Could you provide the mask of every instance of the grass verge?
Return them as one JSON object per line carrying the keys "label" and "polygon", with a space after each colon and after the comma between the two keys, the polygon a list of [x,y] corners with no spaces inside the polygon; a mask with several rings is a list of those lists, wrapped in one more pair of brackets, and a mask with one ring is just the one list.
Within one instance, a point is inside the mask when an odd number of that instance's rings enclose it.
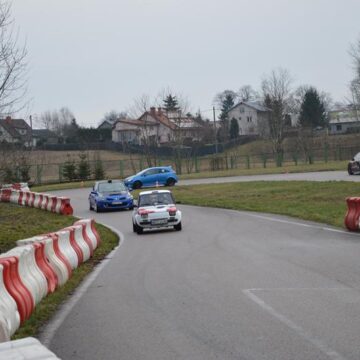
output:
{"label": "grass verge", "polygon": [[[328,171],[334,171],[339,170],[346,171],[347,167],[347,161],[332,161],[334,162],[307,164],[301,164],[297,165],[291,164],[287,164],[281,167],[276,167],[274,166],[265,168],[261,167],[247,169],[241,168],[213,171],[204,171],[196,173],[186,174],[185,173],[179,176],[179,180],[194,179],[220,177],[257,175],[268,174],[296,173],[305,172]],[[93,187],[95,180],[89,180],[82,182],[77,181],[77,182],[54,184],[47,184],[35,186],[30,190],[34,191],[45,192],[50,191],[81,188],[84,187]]]}
{"label": "grass verge", "polygon": [[221,184],[213,184],[186,186],[181,187],[177,186],[172,189],[175,198],[183,204],[240,210],[252,211],[286,215],[312,221],[319,222],[339,227],[344,227],[344,218],[347,210],[345,199],[350,196],[360,196],[360,184],[347,182],[323,182],[293,181],[273,182],[257,181],[255,182],[245,182]]}
{"label": "grass verge", "polygon": [[[32,208],[27,208],[7,203],[0,203],[0,253],[3,253],[16,246],[16,240],[22,239],[48,232],[56,231],[62,228],[73,224],[77,219],[71,216],[64,216]],[[72,276],[65,285],[57,289],[55,293],[51,294],[46,297],[38,304],[30,318],[22,325],[11,339],[16,339],[31,336],[36,336],[39,330],[51,317],[58,308],[60,304],[66,300],[80,283],[107,254],[118,245],[118,239],[116,234],[100,224],[96,224],[96,228],[99,233],[102,240],[101,244],[96,250],[93,257],[74,271]]]}

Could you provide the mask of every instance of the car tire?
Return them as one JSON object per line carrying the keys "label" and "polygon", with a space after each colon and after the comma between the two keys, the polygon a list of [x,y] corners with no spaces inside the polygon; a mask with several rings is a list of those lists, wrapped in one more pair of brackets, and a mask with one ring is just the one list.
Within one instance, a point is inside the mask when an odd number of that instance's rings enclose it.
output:
{"label": "car tire", "polygon": [[139,235],[143,233],[143,228],[137,225],[136,226],[136,233]]}
{"label": "car tire", "polygon": [[142,183],[139,181],[135,181],[132,188],[135,189],[140,189],[142,187]]}
{"label": "car tire", "polygon": [[174,186],[176,181],[175,180],[174,178],[169,178],[168,180],[167,178],[166,185],[167,186]]}
{"label": "car tire", "polygon": [[174,229],[177,231],[181,231],[182,229],[182,224],[180,221],[178,224],[174,225]]}
{"label": "car tire", "polygon": [[96,201],[93,208],[96,213],[99,213],[100,211],[100,209],[98,207]]}
{"label": "car tire", "polygon": [[133,224],[133,232],[136,233],[137,231],[137,226],[134,222]]}
{"label": "car tire", "polygon": [[93,209],[93,208],[91,204],[91,202],[89,202],[89,210],[92,211]]}
{"label": "car tire", "polygon": [[348,173],[349,175],[353,175],[353,172],[351,168],[351,166],[349,163],[348,168]]}

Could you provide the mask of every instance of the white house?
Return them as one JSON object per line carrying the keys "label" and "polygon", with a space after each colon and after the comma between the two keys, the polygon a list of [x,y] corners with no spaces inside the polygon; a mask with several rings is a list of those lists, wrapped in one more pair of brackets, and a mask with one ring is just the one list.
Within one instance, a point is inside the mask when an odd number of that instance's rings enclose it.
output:
{"label": "white house", "polygon": [[269,113],[271,110],[267,108],[258,102],[247,102],[241,101],[241,102],[232,107],[228,112],[228,118],[230,122],[233,117],[238,121],[239,129],[239,135],[257,135],[266,133],[268,131],[268,127]]}

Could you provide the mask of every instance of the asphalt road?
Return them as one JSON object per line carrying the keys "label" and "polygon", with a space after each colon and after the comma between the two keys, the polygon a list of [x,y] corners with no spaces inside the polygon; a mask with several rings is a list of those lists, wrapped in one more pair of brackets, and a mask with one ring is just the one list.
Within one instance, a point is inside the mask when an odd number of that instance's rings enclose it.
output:
{"label": "asphalt road", "polygon": [[63,191],[72,198],[76,216],[90,217],[119,229],[123,235],[123,242],[99,273],[93,282],[77,296],[77,301],[56,319],[43,336],[55,331],[49,346],[61,359],[119,359],[124,360],[151,359],[187,359],[196,360],[229,359],[273,360],[360,359],[360,236],[315,224],[277,216],[180,205],[183,212],[183,232],[161,231],[139,235],[132,233],[131,213],[126,211],[96,214],[88,210],[87,189]]}
{"label": "asphalt road", "polygon": [[260,175],[238,176],[226,177],[199,179],[183,180],[179,181],[179,185],[193,185],[197,184],[220,183],[238,182],[257,181],[325,181],[343,181],[360,182],[360,176],[354,175],[350,176],[346,171],[324,171],[322,172],[294,173]]}

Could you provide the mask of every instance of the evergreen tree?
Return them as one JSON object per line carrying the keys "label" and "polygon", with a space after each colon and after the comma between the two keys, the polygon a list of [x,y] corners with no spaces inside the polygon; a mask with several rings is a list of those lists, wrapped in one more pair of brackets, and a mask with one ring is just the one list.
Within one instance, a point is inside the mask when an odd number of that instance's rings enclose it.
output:
{"label": "evergreen tree", "polygon": [[62,168],[62,174],[65,180],[70,181],[72,181],[76,179],[77,178],[75,161],[71,159],[70,160],[70,155],[67,155],[67,160],[64,164]]}
{"label": "evergreen tree", "polygon": [[163,100],[164,105],[164,109],[169,112],[174,111],[175,111],[179,110],[178,101],[176,98],[177,97],[170,94]]}
{"label": "evergreen tree", "polygon": [[80,153],[79,155],[80,161],[78,165],[78,175],[79,179],[83,180],[87,180],[90,176],[91,172],[90,165],[88,161],[87,156],[85,153]]}
{"label": "evergreen tree", "polygon": [[301,127],[309,127],[314,128],[318,126],[322,126],[326,125],[326,117],[325,108],[316,89],[312,87],[306,91],[301,106],[299,120]]}
{"label": "evergreen tree", "polygon": [[[222,102],[221,111],[219,118],[221,122],[222,132],[221,130],[222,135],[226,135],[229,134],[229,125],[228,112],[234,105],[234,96],[230,93],[225,96],[225,97]],[[226,138],[221,139],[226,141]]]}
{"label": "evergreen tree", "polygon": [[230,124],[230,128],[229,133],[230,139],[234,139],[238,138],[239,134],[239,128],[238,121],[234,118],[232,118]]}
{"label": "evergreen tree", "polygon": [[105,172],[103,166],[103,164],[101,160],[100,155],[97,151],[94,156],[94,160],[95,159],[93,171],[94,177],[97,180],[101,180],[105,178]]}

